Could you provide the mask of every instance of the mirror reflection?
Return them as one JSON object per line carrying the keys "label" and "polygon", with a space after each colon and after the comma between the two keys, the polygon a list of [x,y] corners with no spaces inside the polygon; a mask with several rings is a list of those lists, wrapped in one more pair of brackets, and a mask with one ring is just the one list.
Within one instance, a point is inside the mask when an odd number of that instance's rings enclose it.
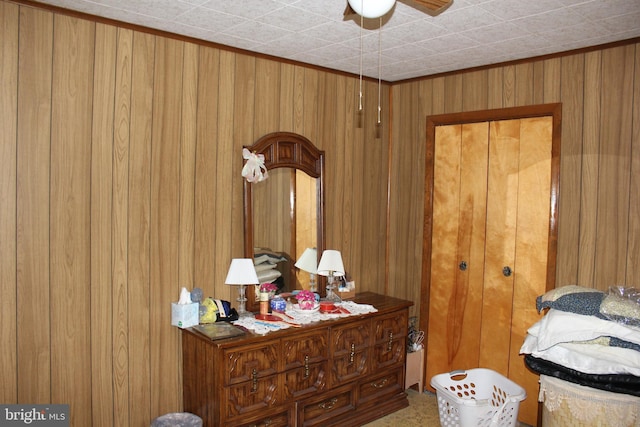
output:
{"label": "mirror reflection", "polygon": [[[245,245],[245,256],[254,259],[256,270],[260,283],[275,283],[279,293],[290,292],[297,289],[311,289],[317,281],[317,276],[311,274],[307,263],[296,264],[307,249],[316,249],[316,254],[321,254],[324,247],[324,236],[323,229],[324,217],[322,189],[323,185],[324,153],[318,149],[305,137],[293,133],[279,132],[264,136],[248,149],[252,152],[264,155],[269,178],[261,182],[253,183],[244,182]],[[248,293],[248,310],[255,311],[258,306],[256,289],[251,289]]]}
{"label": "mirror reflection", "polygon": [[269,179],[253,186],[252,196],[253,212],[253,226],[254,258],[258,277],[261,283],[272,282],[278,287],[278,292],[290,292],[296,289],[310,289],[309,273],[295,267],[296,262],[307,248],[317,248],[317,227],[316,180],[300,170],[288,168],[280,168],[269,171]]}

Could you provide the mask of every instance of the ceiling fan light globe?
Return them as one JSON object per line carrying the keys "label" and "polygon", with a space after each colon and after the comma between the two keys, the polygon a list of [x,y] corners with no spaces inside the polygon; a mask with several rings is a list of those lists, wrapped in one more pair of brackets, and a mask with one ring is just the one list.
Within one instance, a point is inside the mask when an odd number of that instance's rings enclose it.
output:
{"label": "ceiling fan light globe", "polygon": [[384,15],[389,12],[394,5],[396,0],[347,0],[352,9],[358,14],[366,18],[378,18]]}

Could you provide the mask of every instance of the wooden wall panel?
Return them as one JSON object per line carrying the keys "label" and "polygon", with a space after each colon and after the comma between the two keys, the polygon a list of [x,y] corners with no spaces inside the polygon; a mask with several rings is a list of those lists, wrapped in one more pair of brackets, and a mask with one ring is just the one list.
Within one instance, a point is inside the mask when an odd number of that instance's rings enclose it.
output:
{"label": "wooden wall panel", "polygon": [[171,327],[166,307],[168,301],[175,301],[179,295],[180,288],[178,267],[180,195],[180,158],[182,81],[183,75],[182,62],[174,59],[183,57],[184,43],[173,39],[159,38],[156,42],[154,89],[153,108],[151,166],[151,198],[150,235],[151,247],[150,272],[151,290],[150,294],[151,382],[158,387],[151,390],[151,414],[162,414],[180,406],[180,393],[166,393],[165,390],[180,390],[181,380],[179,373],[179,353],[165,350],[179,347],[178,333]]}
{"label": "wooden wall panel", "polygon": [[[430,110],[431,105],[425,105],[418,92],[409,87],[393,88],[393,142],[389,162],[391,169],[398,172],[389,179],[389,206],[405,206],[409,209],[393,209],[389,212],[388,251],[388,279],[387,292],[407,298],[417,290],[411,286],[407,286],[420,271],[421,267],[421,251],[416,252],[413,240],[422,235],[422,221],[423,211],[414,207],[411,200],[417,189],[422,188],[422,179],[425,148],[423,144],[419,146],[411,146],[410,142],[426,134],[426,117],[416,114],[417,111]],[[404,99],[412,99],[407,104],[400,101]]]}
{"label": "wooden wall panel", "polygon": [[71,425],[91,425],[91,413],[79,409],[88,407],[91,403],[91,370],[90,345],[92,332],[100,333],[98,329],[92,329],[90,319],[90,231],[91,117],[94,52],[94,44],[84,42],[95,38],[95,24],[56,14],[54,18],[53,33],[52,109],[51,131],[50,256],[51,361],[51,402],[70,402]]}
{"label": "wooden wall panel", "polygon": [[530,105],[535,103],[534,96],[534,63],[525,62],[527,63],[522,63],[515,66],[516,79],[515,80],[515,105]]}
{"label": "wooden wall panel", "polygon": [[[637,288],[640,281],[640,270],[636,264],[640,257],[640,221],[640,103],[634,100],[640,99],[640,79],[636,78],[634,81],[634,91],[633,118],[632,116],[633,125],[632,134],[630,184],[628,246],[627,252],[626,275],[625,283],[630,284],[634,284]],[[635,44],[635,70],[640,70],[640,44]]]}
{"label": "wooden wall panel", "polygon": [[[237,87],[244,83],[245,79],[251,81],[251,75],[242,74],[237,72],[237,58],[248,59],[225,52],[220,52],[220,77],[218,83],[218,97],[217,136],[208,143],[216,144],[216,163],[208,165],[206,172],[212,174],[211,168],[215,166],[215,171],[225,171],[226,173],[213,173],[216,187],[215,194],[215,239],[214,254],[215,260],[213,276],[214,280],[210,287],[210,292],[208,296],[235,301],[238,292],[223,284],[233,257],[241,257],[244,252],[241,242],[233,242],[233,236],[243,236],[235,232],[233,216],[242,217],[242,211],[238,210],[234,213],[234,206],[242,206],[242,189],[233,184],[231,171],[240,171],[240,167],[234,168],[236,162],[233,161],[233,147],[242,146],[243,138],[250,138],[250,134],[243,133],[251,128],[238,129],[233,120],[237,115],[237,99],[244,94],[248,97],[252,92],[244,92]],[[225,140],[233,143],[224,143]]]}
{"label": "wooden wall panel", "polygon": [[[638,121],[623,117],[609,121],[603,106],[613,108],[621,89],[638,92],[638,78],[631,72],[638,62],[637,45],[620,48],[614,53],[603,50],[519,66],[511,65],[382,86],[383,127],[379,136],[376,131],[377,82],[365,80],[365,110],[360,124],[356,113],[358,77],[264,59],[132,29],[128,29],[0,0],[2,65],[0,184],[3,203],[0,209],[1,289],[4,303],[2,331],[15,345],[3,346],[0,358],[7,373],[0,395],[26,404],[68,400],[74,409],[73,425],[148,425],[156,415],[181,409],[179,332],[170,326],[169,303],[176,300],[181,286],[201,286],[206,294],[235,301],[236,290],[223,284],[231,258],[243,255],[241,148],[269,130],[297,131],[326,151],[327,180],[325,187],[327,246],[340,249],[359,290],[372,290],[416,299],[412,312],[418,313],[424,192],[424,152],[426,115],[472,109],[503,107],[520,103],[532,103],[556,101],[564,103],[563,153],[576,158],[562,164],[559,255],[558,285],[570,279],[587,285],[596,274],[609,277],[608,263],[616,265],[603,250],[612,245],[627,260],[623,280],[633,281],[638,248],[637,162],[618,158],[615,166],[604,159],[611,139],[621,135],[628,140],[615,148],[615,157],[633,156],[637,151]],[[623,248],[621,230],[595,250],[595,244],[612,214],[589,192],[601,185],[615,192],[622,182],[629,204],[616,204],[627,215]],[[639,96],[624,94],[622,107],[637,110]],[[260,92],[278,99],[264,103]],[[604,76],[616,83],[605,89]],[[597,178],[603,167],[607,178]],[[614,62],[605,67],[603,57]]]}
{"label": "wooden wall panel", "polygon": [[0,401],[7,403],[17,403],[18,378],[16,353],[17,345],[17,285],[16,276],[17,254],[16,247],[17,215],[17,193],[16,179],[18,96],[17,84],[18,78],[18,66],[19,10],[16,5],[2,2],[0,6],[0,62],[0,127],[3,131],[0,135],[0,201],[0,254],[0,294],[5,308],[0,311],[0,334],[3,338],[3,344],[0,350],[0,376],[3,380],[4,385],[0,391]]}
{"label": "wooden wall panel", "polygon": [[195,187],[194,182],[196,163],[197,131],[198,87],[199,61],[199,46],[187,42],[184,47],[182,81],[181,122],[180,167],[179,208],[179,244],[178,251],[179,261],[178,284],[182,287],[191,288],[194,282],[195,228]]}
{"label": "wooden wall panel", "polygon": [[487,100],[488,85],[486,84],[488,71],[486,70],[477,71],[468,73],[462,75],[463,83],[463,96],[462,100],[463,104],[462,109],[466,111],[482,110],[487,109],[488,99]]}
{"label": "wooden wall panel", "polygon": [[128,385],[129,425],[143,425],[152,418],[151,405],[151,342],[151,293],[156,290],[151,285],[150,261],[151,257],[150,241],[151,229],[151,148],[154,70],[155,54],[155,37],[140,33],[134,33],[132,47],[131,101],[128,160],[129,165],[127,235],[128,242],[127,255],[128,298],[127,311],[127,360],[129,371]]}
{"label": "wooden wall panel", "polygon": [[[593,181],[585,181],[581,172],[585,171],[582,137],[586,129],[583,129],[583,115],[588,113],[588,99],[584,99],[585,59],[583,55],[575,55],[562,58],[561,71],[561,92],[563,107],[563,120],[561,154],[560,160],[561,170],[559,210],[559,221],[558,236],[558,249],[557,262],[564,267],[557,273],[558,283],[576,283],[578,272],[579,259],[582,255],[581,251],[586,250],[594,245],[580,245],[581,234],[584,230],[580,222],[571,220],[580,212],[581,198],[581,193],[571,190],[578,186],[588,184]],[[591,194],[587,189],[584,194]]]}
{"label": "wooden wall panel", "polygon": [[279,88],[280,90],[278,95],[280,102],[279,106],[278,129],[284,131],[293,132],[294,108],[294,74],[295,69],[292,64],[284,63],[280,65],[280,75]]}
{"label": "wooden wall panel", "polygon": [[503,83],[504,67],[500,67],[487,70],[488,74],[488,78],[487,82],[488,88],[488,102],[487,109],[493,109],[500,108],[504,107],[503,99],[504,95],[503,96],[504,88]]}
{"label": "wooden wall panel", "polygon": [[[17,139],[14,143],[17,159],[13,157],[10,165],[3,163],[3,172],[13,170],[16,174],[13,188],[17,218],[11,239],[16,244],[14,261],[16,301],[30,301],[15,312],[17,339],[16,370],[18,381],[17,396],[18,402],[49,402],[51,390],[50,279],[49,227],[51,108],[53,15],[47,12],[20,9],[20,19],[18,71],[21,84],[15,83],[17,97],[17,132]],[[2,197],[8,203],[10,199]]]}
{"label": "wooden wall panel", "polygon": [[[92,391],[91,396],[92,404],[96,409],[92,414],[93,425],[98,419],[112,425],[114,416],[128,418],[128,377],[126,357],[122,357],[127,346],[126,303],[126,254],[127,235],[117,230],[125,230],[127,206],[126,202],[128,169],[127,159],[129,102],[131,70],[130,65],[130,43],[124,40],[120,50],[117,41],[118,31],[114,27],[96,24],[95,71],[93,81],[94,92],[92,114],[91,158],[91,194],[96,196],[91,198],[91,324],[102,325],[100,333],[91,338]],[[114,136],[114,121],[122,126]],[[116,414],[108,408],[113,406],[123,408]]]}
{"label": "wooden wall panel", "polygon": [[596,237],[596,256],[594,286],[605,289],[609,286],[625,283],[625,278],[629,209],[629,187],[631,156],[631,140],[633,104],[633,80],[639,75],[634,68],[634,45],[605,50],[602,55],[602,89],[601,93],[602,109],[606,114],[600,115],[601,123],[600,136],[601,140],[598,172],[598,192]]}
{"label": "wooden wall panel", "polygon": [[193,285],[201,288],[206,296],[213,296],[217,267],[215,252],[217,227],[212,226],[216,221],[216,208],[218,204],[216,176],[211,172],[212,166],[217,164],[217,146],[216,142],[218,130],[219,92],[224,89],[219,88],[221,54],[218,50],[201,46],[199,58],[198,88],[197,127],[197,142],[195,159],[196,163],[195,178],[195,266]]}
{"label": "wooden wall panel", "polygon": [[279,111],[278,106],[280,102],[279,93],[280,95],[280,65],[276,62],[258,58],[255,62],[255,77],[256,81],[255,90],[255,99],[254,103],[258,103],[256,111],[254,134],[254,139],[258,139],[261,136],[279,130]]}

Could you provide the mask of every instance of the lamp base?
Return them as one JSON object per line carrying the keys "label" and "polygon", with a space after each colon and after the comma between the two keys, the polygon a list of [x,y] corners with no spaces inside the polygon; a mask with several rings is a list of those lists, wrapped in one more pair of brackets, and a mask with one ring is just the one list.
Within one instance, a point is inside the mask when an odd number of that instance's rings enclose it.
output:
{"label": "lamp base", "polygon": [[336,286],[332,284],[327,286],[326,291],[326,295],[323,299],[327,301],[330,301],[336,303],[342,303],[342,298],[335,293],[334,291],[336,288]]}
{"label": "lamp base", "polygon": [[238,292],[239,296],[237,299],[238,303],[238,307],[237,311],[240,318],[247,317],[253,317],[253,313],[246,311],[246,301],[247,301],[245,289],[245,285],[238,285]]}
{"label": "lamp base", "polygon": [[315,274],[311,273],[310,276],[309,286],[309,290],[312,292],[316,292],[317,291],[317,287]]}

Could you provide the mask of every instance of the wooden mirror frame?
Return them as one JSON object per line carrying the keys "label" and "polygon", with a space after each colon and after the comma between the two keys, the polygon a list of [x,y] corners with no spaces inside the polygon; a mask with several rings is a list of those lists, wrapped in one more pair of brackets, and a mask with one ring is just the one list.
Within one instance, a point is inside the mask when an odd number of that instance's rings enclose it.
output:
{"label": "wooden mirror frame", "polygon": [[[325,246],[324,226],[325,222],[324,211],[324,151],[317,149],[311,141],[302,135],[290,132],[275,132],[266,135],[257,140],[253,145],[243,147],[254,153],[264,155],[267,171],[278,168],[289,168],[302,171],[316,180],[317,232],[317,253],[320,258]],[[254,259],[254,242],[252,192],[253,184],[244,179],[244,254],[246,258]],[[247,300],[246,307],[247,311],[254,312],[259,310],[259,305],[255,300],[254,287],[249,286],[247,292]],[[318,292],[324,289],[318,276]]]}

